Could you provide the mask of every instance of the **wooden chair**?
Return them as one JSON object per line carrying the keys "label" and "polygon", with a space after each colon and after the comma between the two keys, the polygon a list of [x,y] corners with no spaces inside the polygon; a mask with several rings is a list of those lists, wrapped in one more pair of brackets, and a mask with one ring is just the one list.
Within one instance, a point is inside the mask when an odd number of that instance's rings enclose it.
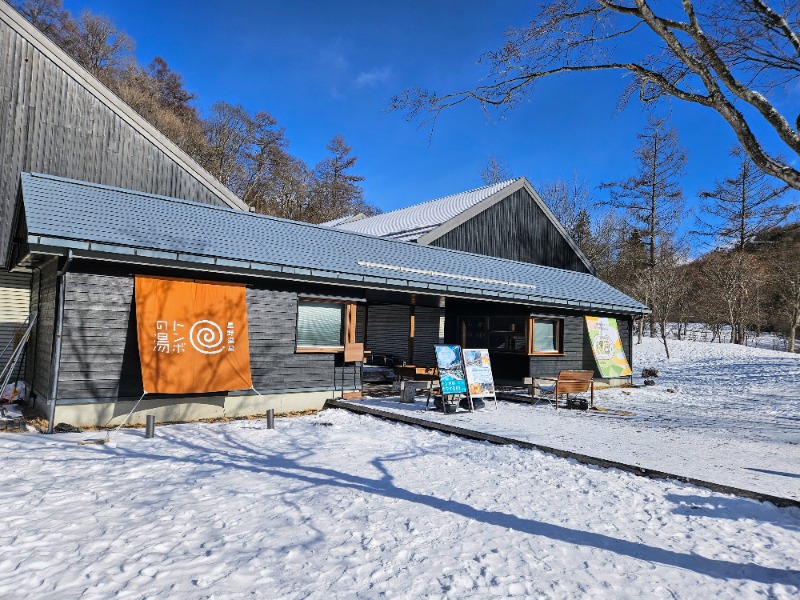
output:
{"label": "wooden chair", "polygon": [[[594,392],[593,371],[585,370],[561,370],[557,378],[539,378],[533,381],[553,381],[553,386],[544,386],[533,384],[531,387],[531,396],[533,405],[540,399],[553,403],[557,410],[560,395],[567,395],[567,402],[571,401],[568,395],[573,394],[590,392],[590,406],[594,407]],[[535,387],[539,388],[539,396],[534,395]]]}

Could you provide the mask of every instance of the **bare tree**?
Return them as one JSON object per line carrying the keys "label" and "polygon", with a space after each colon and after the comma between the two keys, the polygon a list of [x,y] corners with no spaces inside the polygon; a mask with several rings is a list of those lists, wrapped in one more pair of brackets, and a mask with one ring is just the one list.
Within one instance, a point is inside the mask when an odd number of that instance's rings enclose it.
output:
{"label": "bare tree", "polygon": [[265,205],[259,195],[263,193],[273,165],[280,157],[288,143],[285,137],[285,131],[269,113],[261,111],[252,114],[240,105],[233,105],[220,101],[212,106],[211,113],[206,121],[206,136],[209,146],[209,152],[204,165],[214,176],[252,206],[259,208]]}
{"label": "bare tree", "polygon": [[731,327],[730,342],[738,344],[745,344],[747,330],[758,325],[761,311],[761,294],[765,279],[759,262],[756,257],[747,252],[714,251],[704,259],[701,268],[707,280],[711,292],[721,298],[726,312],[726,321]]}
{"label": "bare tree", "polygon": [[[686,163],[686,154],[679,145],[676,132],[664,119],[651,118],[642,133],[637,136],[640,142],[639,147],[634,152],[638,162],[637,174],[621,182],[603,184],[602,188],[611,188],[611,196],[607,203],[614,208],[622,210],[628,227],[646,250],[644,261],[637,270],[644,269],[647,285],[639,291],[639,299],[650,306],[657,288],[657,268],[663,253],[662,249],[670,243],[680,217],[683,200],[680,182]],[[655,335],[656,318],[651,313],[650,322],[650,336]]]}
{"label": "bare tree", "polygon": [[[788,185],[777,186],[773,184],[773,179],[760,170],[745,152],[739,147],[734,147],[730,154],[738,159],[739,167],[736,176],[716,182],[715,188],[710,191],[703,191],[700,196],[708,200],[704,204],[703,217],[697,218],[701,226],[701,234],[715,238],[718,242],[741,251],[760,234],[778,225],[787,219],[796,208],[793,204],[783,205],[776,203],[788,189]],[[717,219],[714,221],[707,219],[705,214]]]}
{"label": "bare tree", "polygon": [[765,255],[771,298],[769,306],[770,324],[778,331],[785,333],[787,340],[787,350],[795,353],[798,349],[797,338],[800,327],[800,258],[800,222],[795,222],[769,231],[760,236],[756,248]]}
{"label": "bare tree", "polygon": [[[634,93],[645,104],[667,97],[710,108],[730,126],[743,148],[761,170],[800,190],[800,171],[793,165],[800,153],[800,116],[785,115],[773,99],[792,88],[800,74],[800,5],[794,0],[691,0],[681,0],[682,11],[671,4],[649,0],[555,0],[542,5],[534,19],[526,27],[511,29],[501,49],[484,54],[480,61],[488,66],[488,82],[464,91],[443,94],[416,88],[393,97],[390,108],[405,111],[408,118],[435,119],[443,110],[466,101],[477,101],[484,107],[511,106],[525,98],[538,80],[554,75],[596,71],[617,71],[633,76],[621,99],[623,107]],[[761,128],[767,128],[780,139],[792,156],[787,160],[763,147]]]}
{"label": "bare tree", "polygon": [[294,220],[319,222],[311,200],[314,183],[313,174],[303,161],[284,152],[276,156],[271,176],[267,181],[263,194],[259,194],[255,210],[259,212]]}
{"label": "bare tree", "polygon": [[794,353],[796,349],[797,334],[800,329],[800,264],[797,259],[800,254],[800,243],[790,250],[778,253],[778,259],[773,264],[773,273],[780,303],[781,313],[786,324],[787,340],[787,351]]}
{"label": "bare tree", "polygon": [[[668,359],[670,358],[668,342],[668,323],[680,316],[680,311],[689,292],[688,281],[681,267],[685,257],[671,248],[662,248],[662,255],[655,268],[654,285],[650,288],[651,298],[651,307],[653,319],[657,322],[661,339]],[[651,286],[650,281],[645,284]]]}
{"label": "bare tree", "polygon": [[623,230],[623,224],[619,216],[612,210],[599,210],[597,201],[587,180],[575,173],[571,179],[557,179],[536,185],[536,189],[551,211],[595,268],[599,277],[612,283],[614,270],[613,265],[620,246],[620,236]]}
{"label": "bare tree", "polygon": [[64,9],[62,0],[15,0],[10,3],[30,22],[47,36],[58,44],[62,44],[66,35],[67,25],[71,19],[70,12]]}
{"label": "bare tree", "polygon": [[501,160],[490,154],[485,165],[480,169],[480,176],[483,182],[487,185],[491,185],[505,181],[511,178],[509,167]]}
{"label": "bare tree", "polygon": [[135,46],[134,41],[123,31],[119,29],[107,17],[83,11],[77,21],[77,28],[66,37],[64,44],[65,49],[73,55],[75,59],[94,75],[105,82],[112,78],[114,72],[123,68],[132,57]]}
{"label": "bare tree", "polygon": [[587,180],[574,173],[572,179],[556,179],[537,185],[537,191],[558,220],[570,234],[577,229],[581,221],[586,219],[582,212],[589,216],[596,203]]}

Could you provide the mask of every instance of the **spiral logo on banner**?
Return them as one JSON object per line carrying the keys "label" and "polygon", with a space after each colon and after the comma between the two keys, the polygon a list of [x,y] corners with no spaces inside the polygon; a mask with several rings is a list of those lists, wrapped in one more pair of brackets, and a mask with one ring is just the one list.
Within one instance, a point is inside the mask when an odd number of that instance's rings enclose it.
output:
{"label": "spiral logo on banner", "polygon": [[209,320],[201,320],[193,324],[190,330],[190,342],[197,351],[204,354],[218,354],[224,350],[224,338],[222,328],[214,322]]}

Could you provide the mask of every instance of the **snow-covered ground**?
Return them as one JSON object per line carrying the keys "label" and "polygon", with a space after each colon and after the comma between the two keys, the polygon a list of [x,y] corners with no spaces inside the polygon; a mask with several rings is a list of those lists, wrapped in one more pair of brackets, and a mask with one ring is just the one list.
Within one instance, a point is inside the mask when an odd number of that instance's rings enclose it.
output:
{"label": "snow-covered ground", "polygon": [[425,411],[425,402],[420,399],[413,405],[403,404],[396,399],[367,400],[358,404],[505,437],[713,483],[800,501],[800,355],[729,344],[669,341],[672,358],[667,361],[660,341],[645,338],[643,344],[634,346],[635,373],[639,374],[644,367],[657,368],[660,373],[655,386],[596,391],[596,405],[614,411],[623,411],[633,416],[553,409],[543,403],[534,408],[527,404],[501,403],[497,412],[493,407],[471,414],[465,411],[446,415],[438,411]]}
{"label": "snow-covered ground", "polygon": [[[275,431],[258,421],[162,426],[153,441],[134,428],[113,436],[114,446],[77,446],[77,440],[98,434],[0,435],[0,502],[4,521],[0,533],[0,598],[461,598],[516,597],[574,598],[796,598],[800,593],[800,509],[778,507],[667,480],[652,480],[508,446],[495,446],[333,409],[312,416],[277,419]],[[667,367],[657,359],[657,347],[638,348],[636,366],[655,366],[663,371],[655,390],[637,388],[630,397],[615,389],[599,395],[601,405],[630,409],[632,403],[653,417],[637,421],[644,435],[660,431],[658,416],[676,414],[681,426],[710,430],[710,437],[768,442],[781,415],[798,417],[798,397],[774,378],[780,375],[797,388],[800,375],[796,358],[752,349],[716,358],[674,345],[677,356]],[[782,473],[800,486],[796,419],[775,433],[788,453]],[[659,412],[643,410],[669,386],[678,388],[673,400],[658,400]],[[702,394],[725,399],[734,409],[728,414],[720,402],[703,403]],[[748,394],[766,390],[772,394],[748,400]],[[539,416],[549,410],[520,405]],[[558,418],[581,419],[565,409]]]}

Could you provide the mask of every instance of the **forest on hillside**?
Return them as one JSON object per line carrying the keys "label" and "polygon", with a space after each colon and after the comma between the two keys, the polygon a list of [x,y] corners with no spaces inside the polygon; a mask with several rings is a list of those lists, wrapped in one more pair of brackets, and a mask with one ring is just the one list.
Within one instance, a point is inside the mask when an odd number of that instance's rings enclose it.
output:
{"label": "forest on hillside", "polygon": [[647,305],[653,313],[638,328],[639,339],[648,328],[651,337],[661,336],[668,355],[669,330],[680,339],[691,323],[703,323],[720,342],[724,327],[730,343],[746,344],[750,335],[770,330],[785,338],[787,351],[798,352],[797,335],[800,324],[800,223],[797,219],[796,191],[762,171],[739,146],[730,149],[738,169],[716,177],[700,195],[698,210],[689,211],[680,182],[688,156],[679,143],[677,133],[666,119],[651,118],[639,136],[639,146],[634,152],[638,169],[629,178],[599,186],[608,193],[601,200],[587,182],[576,175],[572,181],[551,181],[538,186],[539,193],[595,267],[599,277]]}
{"label": "forest on hillside", "polygon": [[139,64],[134,55],[135,41],[107,17],[85,10],[75,18],[64,8],[61,0],[11,0],[11,4],[28,20],[227,187],[241,198],[257,212],[290,219],[319,223],[355,213],[374,214],[380,210],[365,201],[360,183],[365,178],[353,172],[358,158],[340,133],[333,135],[326,148],[327,156],[313,167],[289,152],[290,142],[284,127],[266,110],[251,111],[240,105],[217,100],[205,116],[193,105],[196,95],[186,89],[182,75],[171,69],[164,57],[155,56],[147,66]]}

